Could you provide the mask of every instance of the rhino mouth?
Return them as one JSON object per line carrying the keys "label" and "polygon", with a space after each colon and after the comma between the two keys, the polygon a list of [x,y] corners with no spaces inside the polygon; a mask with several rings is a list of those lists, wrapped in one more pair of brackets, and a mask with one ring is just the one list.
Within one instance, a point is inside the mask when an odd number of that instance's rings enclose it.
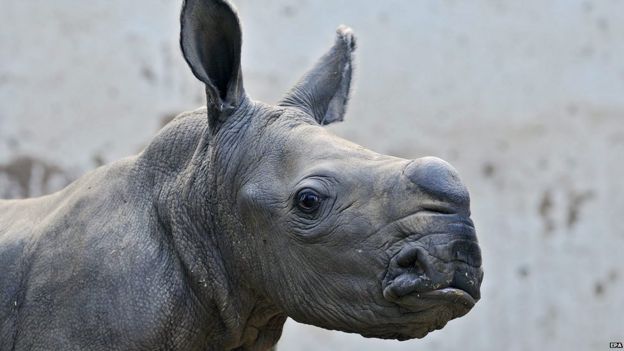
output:
{"label": "rhino mouth", "polygon": [[399,301],[409,296],[413,299],[420,299],[424,302],[437,300],[451,302],[456,302],[470,308],[480,299],[480,286],[483,275],[481,267],[480,249],[475,241],[462,239],[451,240],[452,244],[447,256],[452,258],[445,260],[431,252],[420,243],[413,243],[406,245],[391,260],[383,282],[383,294],[385,299],[394,302]]}
{"label": "rhino mouth", "polygon": [[384,332],[372,336],[386,339],[407,340],[415,338],[423,338],[431,332],[444,328],[450,320],[461,317],[469,312],[478,300],[462,289],[448,287],[425,292],[414,292],[401,297],[391,298],[385,298],[391,301],[400,308],[402,319],[402,323],[398,324],[392,324],[390,328],[383,328]]}
{"label": "rhino mouth", "polygon": [[386,296],[387,288],[384,292],[384,297],[388,300],[392,302],[400,308],[405,318],[404,324],[396,326],[395,332],[381,337],[399,340],[408,340],[414,338],[423,338],[430,332],[444,328],[449,321],[464,316],[473,308],[477,301],[470,293],[458,288],[448,287],[425,292],[415,292],[399,297],[394,297]]}
{"label": "rhino mouth", "polygon": [[473,308],[477,300],[464,290],[457,288],[446,287],[440,289],[424,292],[414,292],[404,296],[389,299],[390,301],[412,313],[416,313],[419,321],[428,324],[427,331],[430,332],[434,330],[443,328],[448,321],[465,315]]}
{"label": "rhino mouth", "polygon": [[413,292],[400,296],[394,294],[390,286],[384,289],[383,295],[385,299],[394,303],[412,312],[418,312],[437,307],[443,307],[449,309],[453,315],[450,319],[462,316],[475,306],[477,300],[468,292],[459,288],[449,287],[423,292]]}
{"label": "rhino mouth", "polygon": [[406,329],[398,339],[409,337],[421,337],[434,330],[443,328],[448,321],[465,315],[472,309],[480,298],[480,287],[483,275],[481,267],[481,254],[476,238],[474,226],[467,217],[450,214],[419,213],[400,220],[398,228],[405,234],[406,240],[393,250],[382,284],[382,293],[385,300],[394,304],[410,316],[406,325]]}

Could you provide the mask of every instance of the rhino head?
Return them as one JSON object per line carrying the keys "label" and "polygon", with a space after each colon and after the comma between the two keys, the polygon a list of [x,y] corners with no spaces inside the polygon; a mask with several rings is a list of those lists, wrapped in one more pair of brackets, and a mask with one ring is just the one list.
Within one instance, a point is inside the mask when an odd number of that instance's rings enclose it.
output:
{"label": "rhino head", "polygon": [[[236,288],[231,295],[251,296],[268,304],[273,316],[288,316],[300,322],[370,337],[400,339],[420,338],[468,312],[479,298],[482,278],[481,255],[470,214],[468,192],[454,167],[434,156],[410,160],[378,154],[334,135],[322,126],[343,120],[350,89],[355,38],[349,27],[339,27],[333,46],[276,106],[251,100],[245,93],[240,62],[242,36],[237,14],[228,3],[218,0],[185,0],[181,17],[181,45],[184,56],[194,75],[205,84],[207,100],[207,140],[198,173],[194,177],[191,205],[210,228],[225,270]],[[275,328],[280,330],[285,318],[279,318]]]}

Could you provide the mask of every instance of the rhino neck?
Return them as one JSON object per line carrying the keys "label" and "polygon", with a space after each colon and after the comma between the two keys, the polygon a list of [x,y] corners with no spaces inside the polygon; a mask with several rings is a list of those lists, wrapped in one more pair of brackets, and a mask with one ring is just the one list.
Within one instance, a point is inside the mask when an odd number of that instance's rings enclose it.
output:
{"label": "rhino neck", "polygon": [[202,108],[179,116],[161,131],[139,157],[138,164],[144,175],[142,185],[154,189],[154,198],[160,226],[164,232],[163,239],[169,241],[184,272],[177,272],[185,277],[189,292],[189,300],[196,306],[198,334],[202,335],[214,345],[220,345],[219,349],[235,349],[264,350],[275,344],[279,338],[286,317],[282,312],[244,283],[238,258],[231,242],[237,235],[231,232],[239,225],[231,217],[222,215],[223,203],[218,202],[218,182],[215,178],[224,175],[212,169],[214,163],[209,161],[215,157],[212,147],[213,138],[207,130],[206,108]]}

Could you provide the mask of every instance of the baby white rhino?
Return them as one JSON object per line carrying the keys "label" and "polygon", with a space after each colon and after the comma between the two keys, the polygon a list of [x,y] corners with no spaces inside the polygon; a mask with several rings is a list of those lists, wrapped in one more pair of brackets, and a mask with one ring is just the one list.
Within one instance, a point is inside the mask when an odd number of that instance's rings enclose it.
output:
{"label": "baby white rhino", "polygon": [[167,125],[140,154],[94,170],[55,194],[33,199],[0,201],[0,350],[267,350],[277,343],[287,316],[299,322],[371,337],[403,340],[421,337],[469,311],[480,297],[481,255],[469,210],[469,196],[456,171],[447,162],[431,157],[409,160],[377,154],[331,134],[321,126],[343,119],[349,94],[355,38],[349,28],[339,27],[334,45],[276,106],[251,100],[245,93],[240,65],[241,31],[237,15],[229,4],[221,0],[185,0],[181,16],[181,48],[194,75],[206,85],[207,107],[183,114]]}

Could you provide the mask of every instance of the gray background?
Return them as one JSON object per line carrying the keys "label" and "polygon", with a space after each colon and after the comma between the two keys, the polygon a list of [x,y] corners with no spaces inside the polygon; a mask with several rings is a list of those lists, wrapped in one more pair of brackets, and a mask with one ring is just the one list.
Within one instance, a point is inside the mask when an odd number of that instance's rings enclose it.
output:
{"label": "gray background", "polygon": [[[622,263],[624,237],[624,2],[602,0],[452,1],[294,0],[235,1],[244,25],[243,64],[246,89],[256,99],[274,103],[333,41],[333,32],[341,22],[352,26],[359,38],[355,90],[345,123],[330,127],[336,133],[381,153],[413,158],[430,154],[446,159],[458,169],[471,191],[474,218],[483,248],[485,277],[482,300],[471,313],[423,339],[400,343],[369,339],[287,322],[280,350],[607,350],[609,341],[624,341],[624,269]],[[203,89],[183,63],[177,44],[179,1],[163,0],[108,1],[44,0],[0,1],[0,197],[34,196],[57,190],[89,169],[139,151],[171,116],[203,104]]]}

